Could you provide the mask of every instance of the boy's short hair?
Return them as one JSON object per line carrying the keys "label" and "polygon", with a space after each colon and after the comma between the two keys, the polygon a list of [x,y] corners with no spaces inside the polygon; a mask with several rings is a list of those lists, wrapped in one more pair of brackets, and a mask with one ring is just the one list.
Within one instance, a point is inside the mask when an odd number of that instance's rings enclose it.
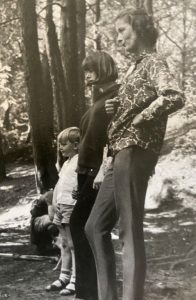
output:
{"label": "boy's short hair", "polygon": [[58,136],[58,143],[61,143],[63,141],[67,141],[67,140],[71,142],[69,143],[79,143],[80,139],[80,131],[78,127],[70,127],[60,132],[60,134]]}
{"label": "boy's short hair", "polygon": [[75,145],[79,143],[80,139],[80,131],[78,127],[69,127],[60,132],[57,138],[57,160],[56,167],[58,172],[59,172],[62,166],[65,161],[65,158],[63,157],[61,152],[59,148],[59,143],[64,143],[62,142],[70,141],[70,143],[75,144]]}
{"label": "boy's short hair", "polygon": [[83,61],[82,66],[85,72],[86,71],[93,71],[96,73],[97,77],[96,82],[98,83],[114,81],[118,78],[118,72],[116,64],[112,57],[107,53],[103,51],[93,51],[92,53],[87,56],[86,57]]}
{"label": "boy's short hair", "polygon": [[133,29],[146,45],[150,46],[154,46],[156,43],[158,36],[158,32],[154,25],[152,16],[148,15],[145,9],[143,8],[138,8],[131,7],[124,9],[119,13],[115,19],[115,21],[120,20],[118,19],[123,19],[132,26]]}

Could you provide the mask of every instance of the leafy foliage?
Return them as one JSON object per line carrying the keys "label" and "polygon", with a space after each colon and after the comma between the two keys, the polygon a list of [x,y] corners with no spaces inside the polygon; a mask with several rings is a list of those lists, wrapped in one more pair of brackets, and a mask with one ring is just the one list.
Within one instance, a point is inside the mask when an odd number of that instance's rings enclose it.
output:
{"label": "leafy foliage", "polygon": [[0,47],[0,91],[1,95],[0,102],[0,129],[4,137],[3,147],[5,152],[15,151],[17,148],[22,146],[26,139],[28,134],[28,119],[26,99],[25,84],[23,69],[21,38],[19,21],[17,13],[17,1],[2,1],[0,8],[0,23],[3,30],[0,31],[0,38],[1,42]]}
{"label": "leafy foliage", "polygon": [[[12,149],[22,145],[26,139],[28,131],[28,119],[26,98],[25,81],[23,69],[21,35],[16,0],[11,1],[1,1],[0,12],[0,24],[2,28],[0,35],[1,42],[0,47],[0,90],[1,94],[0,105],[0,112],[1,116],[0,127],[6,137],[8,143]],[[196,101],[195,97],[196,77],[196,60],[195,56],[196,42],[196,25],[194,0],[174,0],[170,1],[158,0],[153,2],[154,18],[159,32],[158,49],[167,59],[170,68],[183,87],[187,99],[187,103],[181,114],[188,118],[196,114]],[[135,1],[127,0],[114,0],[116,1],[104,0],[100,1],[100,19],[96,23],[96,0],[86,0],[86,54],[95,49],[97,34],[100,37],[102,50],[109,52],[118,64],[120,79],[122,74],[126,71],[130,64],[130,58],[125,57],[123,50],[119,48],[115,41],[116,35],[114,25],[114,18],[121,9],[135,3]],[[45,16],[46,0],[37,1],[37,8],[40,52],[43,52],[45,29]],[[57,0],[53,5],[54,19],[58,34],[60,31],[59,25],[61,1]],[[9,124],[5,125],[2,110],[9,107]]]}

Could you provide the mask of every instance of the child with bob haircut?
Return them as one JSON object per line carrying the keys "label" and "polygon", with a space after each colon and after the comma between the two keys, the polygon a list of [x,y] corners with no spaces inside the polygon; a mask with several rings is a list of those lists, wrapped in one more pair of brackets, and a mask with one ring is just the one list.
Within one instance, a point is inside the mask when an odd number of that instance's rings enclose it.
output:
{"label": "child with bob haircut", "polygon": [[[117,67],[113,59],[108,53],[101,51],[96,51],[89,54],[84,60],[82,65],[85,73],[86,86],[91,87],[93,104],[82,117],[80,125],[80,130],[81,134],[78,161],[78,166],[77,170],[78,176],[78,190],[77,201],[70,219],[70,227],[75,251],[76,263],[76,299],[97,300],[97,284],[96,271],[94,259],[90,246],[86,238],[84,228],[96,198],[97,193],[101,180],[98,180],[100,167],[103,159],[103,152],[107,142],[107,127],[111,118],[105,111],[105,101],[118,95],[119,86],[116,82],[118,75]],[[94,181],[97,175],[97,182]]]}
{"label": "child with bob haircut", "polygon": [[[61,266],[61,272],[59,278],[50,285],[46,287],[46,291],[56,291],[61,290],[60,293],[62,295],[69,295],[75,293],[75,261],[74,249],[70,229],[69,223],[71,214],[75,204],[75,200],[73,199],[72,194],[73,189],[77,186],[77,176],[76,171],[78,160],[78,146],[80,138],[80,133],[79,128],[75,127],[69,127],[61,132],[58,136],[57,141],[57,148],[58,154],[57,163],[57,167],[59,170],[59,179],[55,187],[53,195],[53,203],[55,203],[55,213],[53,223],[57,225],[59,230],[59,235],[62,241],[61,250],[61,257],[62,261]],[[71,274],[70,265],[72,265],[72,272]]]}

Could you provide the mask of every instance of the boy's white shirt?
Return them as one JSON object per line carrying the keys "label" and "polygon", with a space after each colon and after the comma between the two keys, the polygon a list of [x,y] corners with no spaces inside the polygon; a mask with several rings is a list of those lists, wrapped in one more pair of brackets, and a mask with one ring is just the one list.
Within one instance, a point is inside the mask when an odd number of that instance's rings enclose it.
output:
{"label": "boy's white shirt", "polygon": [[59,179],[55,187],[53,197],[53,201],[57,204],[75,205],[76,199],[75,201],[72,197],[72,193],[73,189],[77,186],[77,175],[76,171],[78,160],[78,154],[77,154],[72,157],[72,158],[65,161],[59,173]]}

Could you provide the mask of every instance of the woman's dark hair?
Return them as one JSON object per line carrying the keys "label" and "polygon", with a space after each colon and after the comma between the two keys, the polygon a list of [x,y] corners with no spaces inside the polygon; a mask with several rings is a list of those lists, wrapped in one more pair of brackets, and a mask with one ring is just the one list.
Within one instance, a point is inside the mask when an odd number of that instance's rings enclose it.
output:
{"label": "woman's dark hair", "polygon": [[131,7],[123,10],[117,15],[116,20],[123,19],[132,26],[133,29],[142,40],[147,46],[154,46],[157,40],[158,36],[158,32],[154,25],[153,21],[152,16],[148,15],[145,9],[141,8],[137,9]]}
{"label": "woman's dark hair", "polygon": [[84,60],[82,64],[83,69],[86,71],[93,71],[95,72],[97,76],[96,81],[98,83],[114,81],[118,78],[118,72],[116,64],[113,59],[108,53],[101,51],[95,51],[88,55]]}

